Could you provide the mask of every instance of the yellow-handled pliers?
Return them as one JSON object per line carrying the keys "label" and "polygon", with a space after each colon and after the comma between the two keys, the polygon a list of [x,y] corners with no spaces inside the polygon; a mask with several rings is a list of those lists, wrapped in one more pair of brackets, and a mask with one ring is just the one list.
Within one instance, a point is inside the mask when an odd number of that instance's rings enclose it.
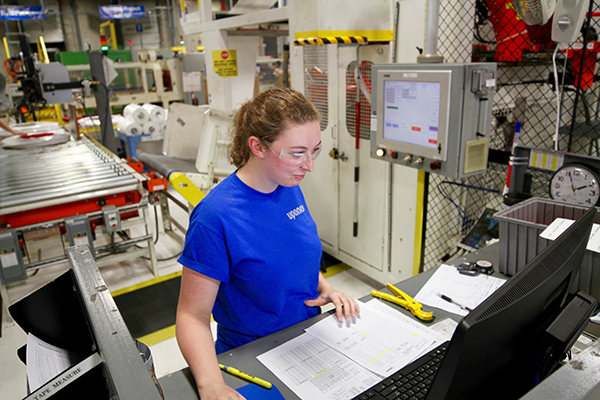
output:
{"label": "yellow-handled pliers", "polygon": [[393,295],[377,291],[372,291],[372,296],[380,298],[391,302],[399,305],[410,311],[414,315],[418,318],[422,320],[428,321],[434,318],[433,312],[427,312],[422,310],[422,305],[414,300],[414,299],[391,284],[387,284],[387,288],[395,295]]}

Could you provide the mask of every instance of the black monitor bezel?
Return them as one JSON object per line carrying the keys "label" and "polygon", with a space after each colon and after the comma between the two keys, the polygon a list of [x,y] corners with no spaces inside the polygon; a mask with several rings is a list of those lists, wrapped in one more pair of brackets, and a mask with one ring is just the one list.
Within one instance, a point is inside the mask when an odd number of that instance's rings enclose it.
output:
{"label": "black monitor bezel", "polygon": [[[568,229],[492,295],[461,320],[449,344],[448,351],[429,393],[428,399],[463,399],[470,398],[503,399],[519,398],[534,386],[541,377],[537,375],[535,363],[542,349],[537,347],[541,342],[545,329],[560,312],[565,300],[574,287],[574,283],[586,249],[587,243],[597,211],[595,207],[591,207]],[[558,263],[558,267],[551,265]]]}

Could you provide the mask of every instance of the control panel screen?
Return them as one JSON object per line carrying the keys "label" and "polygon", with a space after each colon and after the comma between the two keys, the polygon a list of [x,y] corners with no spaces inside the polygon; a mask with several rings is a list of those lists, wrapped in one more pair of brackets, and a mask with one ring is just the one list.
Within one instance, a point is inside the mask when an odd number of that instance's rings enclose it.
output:
{"label": "control panel screen", "polygon": [[384,111],[383,138],[389,140],[435,149],[439,146],[438,134],[440,126],[440,114],[441,82],[402,81],[388,80],[384,82]]}

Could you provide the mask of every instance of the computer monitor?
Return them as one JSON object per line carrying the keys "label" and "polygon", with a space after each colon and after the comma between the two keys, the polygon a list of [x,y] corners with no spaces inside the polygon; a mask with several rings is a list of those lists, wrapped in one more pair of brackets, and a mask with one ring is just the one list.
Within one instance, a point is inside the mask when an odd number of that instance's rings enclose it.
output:
{"label": "computer monitor", "polygon": [[447,150],[448,124],[450,104],[450,93],[451,71],[422,71],[409,73],[393,71],[382,74],[383,95],[381,99],[382,121],[381,143],[385,143],[390,147],[401,145],[404,151],[442,161],[447,161]]}
{"label": "computer monitor", "polygon": [[[492,295],[461,320],[448,346],[447,352],[426,399],[519,399],[540,380],[540,369],[544,369],[543,361],[548,348],[542,345],[545,332],[550,323],[554,321],[563,308],[581,264],[597,209],[591,206],[573,225]],[[578,324],[585,326],[586,317]]]}

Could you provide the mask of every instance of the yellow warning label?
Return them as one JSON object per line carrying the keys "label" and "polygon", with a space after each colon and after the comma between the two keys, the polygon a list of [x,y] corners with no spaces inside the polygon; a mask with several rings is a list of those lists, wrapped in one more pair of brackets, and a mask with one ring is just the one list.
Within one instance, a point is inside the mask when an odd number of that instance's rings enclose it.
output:
{"label": "yellow warning label", "polygon": [[236,50],[212,50],[213,62],[213,66],[215,73],[222,77],[234,77],[238,76],[237,61]]}

